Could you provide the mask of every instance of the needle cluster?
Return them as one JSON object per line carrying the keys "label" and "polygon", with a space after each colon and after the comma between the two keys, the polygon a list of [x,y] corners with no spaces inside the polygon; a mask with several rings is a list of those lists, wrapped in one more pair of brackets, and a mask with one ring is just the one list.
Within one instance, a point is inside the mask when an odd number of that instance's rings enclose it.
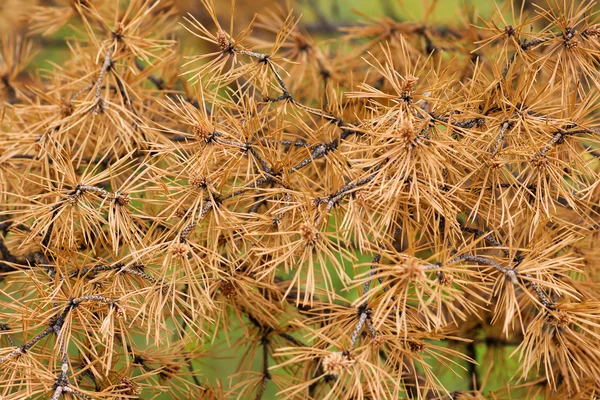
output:
{"label": "needle cluster", "polygon": [[[430,7],[421,21],[364,16],[360,23],[335,27],[311,1],[321,25],[304,25],[297,14],[282,7],[260,15],[244,26],[233,10],[224,18],[212,0],[202,0],[202,13],[181,18],[172,1],[124,0],[58,0],[49,5],[25,2],[30,13],[18,29],[2,35],[0,60],[0,397],[5,398],[207,398],[266,398],[270,392],[283,399],[427,399],[592,398],[600,389],[600,241],[600,121],[600,27],[593,3],[549,1],[533,8],[506,1],[489,18],[471,19],[468,11],[452,26],[434,22]],[[69,60],[30,74],[36,43],[54,36],[68,23],[75,35],[67,40]],[[233,351],[237,357],[234,377],[209,378],[201,373]],[[519,367],[497,390],[486,389],[489,374],[502,368],[509,356]],[[180,47],[180,40],[195,44],[192,52]]]}

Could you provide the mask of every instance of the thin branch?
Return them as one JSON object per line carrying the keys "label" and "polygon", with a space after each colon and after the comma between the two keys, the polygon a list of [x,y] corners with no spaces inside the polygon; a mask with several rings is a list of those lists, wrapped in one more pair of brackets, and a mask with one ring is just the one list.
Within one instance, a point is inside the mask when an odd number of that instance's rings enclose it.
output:
{"label": "thin branch", "polygon": [[269,371],[268,354],[269,339],[265,335],[261,339],[262,353],[263,357],[262,364],[262,374],[261,385],[258,390],[256,395],[255,400],[261,400],[265,392],[269,381],[272,379]]}
{"label": "thin branch", "polygon": [[106,53],[105,57],[104,62],[99,73],[98,78],[96,82],[96,90],[95,95],[97,100],[96,109],[96,113],[104,113],[104,102],[102,98],[102,94],[101,91],[104,77],[106,73],[110,70],[112,63],[111,57],[113,52],[112,48],[109,48]]}

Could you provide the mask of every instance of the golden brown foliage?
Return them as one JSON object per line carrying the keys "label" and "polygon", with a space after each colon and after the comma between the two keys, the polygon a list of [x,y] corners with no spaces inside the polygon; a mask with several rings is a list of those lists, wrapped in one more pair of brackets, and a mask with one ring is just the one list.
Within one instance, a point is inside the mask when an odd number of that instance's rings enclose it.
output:
{"label": "golden brown foliage", "polygon": [[[294,13],[278,9],[252,20],[219,13],[211,0],[203,0],[202,18],[180,16],[172,3],[141,0],[63,0],[50,5],[32,2],[16,28],[3,36],[0,51],[0,98],[3,103],[0,137],[0,389],[1,398],[152,398],[164,393],[171,398],[263,398],[272,387],[284,399],[501,398],[593,398],[600,389],[599,174],[600,29],[592,3],[551,1],[529,10],[507,2],[488,19],[460,21],[452,25],[413,21],[367,17],[324,40],[315,39]],[[38,35],[52,35],[68,23],[76,33],[68,41],[70,60],[47,71],[28,73]],[[498,392],[484,389],[498,352],[517,358],[520,370]],[[199,372],[201,364],[210,365],[226,347],[240,353],[235,376],[209,380]],[[207,51],[189,56],[177,45],[182,37]],[[488,344],[486,357],[476,355],[476,343]],[[457,376],[451,386],[440,377],[449,371]]]}

